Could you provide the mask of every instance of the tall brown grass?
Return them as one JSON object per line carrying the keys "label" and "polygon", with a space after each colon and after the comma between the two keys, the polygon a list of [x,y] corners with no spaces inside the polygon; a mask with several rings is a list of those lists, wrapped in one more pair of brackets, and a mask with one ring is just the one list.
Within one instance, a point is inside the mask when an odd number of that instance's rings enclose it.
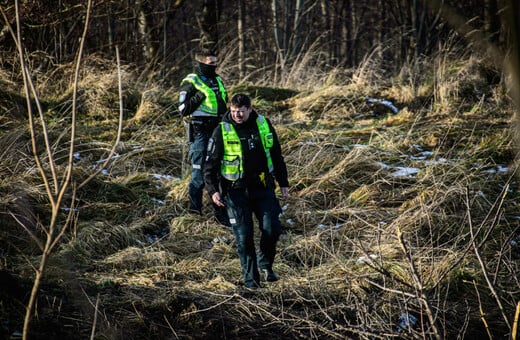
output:
{"label": "tall brown grass", "polygon": [[[77,221],[61,243],[44,283],[46,288],[39,300],[39,319],[35,321],[35,330],[44,334],[52,327],[73,338],[90,331],[94,316],[98,312],[96,336],[100,338],[206,338],[215,336],[231,338],[283,337],[290,338],[474,338],[483,336],[510,337],[518,299],[518,219],[519,198],[510,125],[514,110],[497,83],[488,82],[489,62],[481,56],[449,51],[430,60],[418,61],[396,76],[382,76],[374,53],[358,70],[333,70],[334,74],[305,74],[304,67],[293,67],[285,79],[309,79],[288,99],[270,101],[256,97],[254,104],[276,123],[290,175],[291,197],[281,203],[284,229],[275,266],[282,279],[254,292],[243,289],[232,231],[215,223],[208,205],[201,217],[187,214],[187,175],[181,170],[186,148],[180,117],[168,117],[176,91],[136,80],[138,76],[128,71],[123,78],[127,118],[118,155],[106,170],[78,191]],[[2,255],[2,265],[27,285],[31,279],[22,258],[28,256],[25,245],[31,243],[23,230],[16,229],[9,212],[30,210],[39,219],[48,209],[41,199],[44,193],[36,175],[30,169],[25,126],[20,125],[16,137],[4,128],[0,133],[2,151],[0,188],[1,234],[7,250]],[[112,69],[91,68],[84,89],[82,119],[78,131],[78,156],[74,178],[79,181],[91,175],[97,162],[107,154],[116,127],[111,106],[116,91]],[[50,133],[59,137],[67,112],[66,99],[49,90]],[[400,113],[378,112],[364,101],[366,95],[392,100],[400,109]],[[0,311],[15,326],[19,320],[10,314],[18,305],[6,303]],[[63,285],[63,271],[76,278],[77,285]]]}

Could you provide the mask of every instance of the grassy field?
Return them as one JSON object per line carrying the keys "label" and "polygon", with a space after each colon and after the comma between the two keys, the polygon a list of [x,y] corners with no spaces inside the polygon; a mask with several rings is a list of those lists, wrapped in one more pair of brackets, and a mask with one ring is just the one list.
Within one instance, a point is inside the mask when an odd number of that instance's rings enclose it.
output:
{"label": "grassy field", "polygon": [[[144,81],[128,67],[121,70],[124,121],[120,140],[106,168],[79,189],[72,205],[68,190],[57,218],[60,231],[71,208],[75,215],[47,264],[39,292],[31,333],[34,339],[165,339],[190,338],[328,338],[332,339],[425,338],[503,338],[513,335],[519,299],[520,217],[514,128],[515,113],[502,78],[482,57],[466,56],[434,58],[404,69],[395,77],[385,77],[372,65],[320,76],[324,80],[301,88],[260,87],[249,84],[230,84],[230,91],[251,94],[256,110],[268,116],[277,128],[290,175],[290,198],[284,201],[281,219],[284,228],[274,269],[282,279],[253,292],[243,288],[232,232],[216,223],[207,206],[202,217],[187,213],[187,149],[182,122],[174,113],[177,91]],[[32,155],[26,110],[19,79],[3,69],[0,84],[0,235],[2,241],[0,269],[0,334],[7,337],[21,332],[26,304],[41,253],[38,243],[44,241],[51,214],[47,193]],[[119,108],[117,68],[105,61],[90,58],[82,70],[78,84],[76,141],[72,179],[78,185],[100,167],[117,137]],[[73,102],[72,65],[64,65],[35,78],[59,179],[66,169],[71,129],[70,113]],[[45,169],[49,166],[41,132],[34,137]],[[370,99],[386,100],[399,109],[396,114],[386,105]]]}

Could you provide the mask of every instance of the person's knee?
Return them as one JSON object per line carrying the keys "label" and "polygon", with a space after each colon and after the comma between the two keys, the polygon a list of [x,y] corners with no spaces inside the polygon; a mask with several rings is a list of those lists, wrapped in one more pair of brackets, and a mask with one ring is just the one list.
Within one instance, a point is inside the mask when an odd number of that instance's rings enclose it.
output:
{"label": "person's knee", "polygon": [[281,234],[282,230],[281,223],[277,217],[272,216],[268,215],[269,216],[264,216],[263,221],[262,231],[268,236],[272,238],[278,238]]}
{"label": "person's knee", "polygon": [[200,143],[195,143],[197,144],[193,144],[190,148],[189,154],[189,158],[192,164],[193,169],[196,170],[194,169],[202,170],[202,166],[204,162],[205,155],[204,144]]}
{"label": "person's knee", "polygon": [[250,248],[254,247],[254,242],[253,235],[250,229],[251,228],[246,228],[242,227],[240,228],[234,227],[235,241],[239,252],[247,252]]}
{"label": "person's knee", "polygon": [[204,179],[201,171],[192,171],[192,179],[191,177],[190,185],[197,189],[202,189],[204,186]]}

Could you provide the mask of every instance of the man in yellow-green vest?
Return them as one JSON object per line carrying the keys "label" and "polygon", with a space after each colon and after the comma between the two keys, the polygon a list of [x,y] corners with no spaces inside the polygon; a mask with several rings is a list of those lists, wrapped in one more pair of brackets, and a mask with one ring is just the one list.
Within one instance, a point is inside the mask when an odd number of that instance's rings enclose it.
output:
{"label": "man in yellow-green vest", "polygon": [[[191,178],[188,191],[189,199],[189,211],[198,214],[202,214],[204,181],[203,174],[204,162],[206,155],[207,144],[213,130],[218,125],[227,109],[227,93],[222,80],[216,73],[216,69],[218,60],[215,51],[201,47],[195,54],[195,71],[189,74],[182,80],[180,89],[178,110],[185,119],[185,124],[187,128],[190,148],[189,157],[191,164]],[[229,226],[229,222],[224,208],[213,204],[214,213],[216,218],[221,224]]]}
{"label": "man in yellow-green vest", "polygon": [[[249,288],[259,288],[261,272],[265,281],[278,281],[278,276],[273,270],[273,264],[276,252],[276,245],[282,230],[279,216],[281,209],[275,193],[276,181],[280,187],[282,198],[288,198],[289,189],[287,169],[276,132],[268,119],[253,110],[250,98],[244,94],[236,94],[231,98],[229,110],[218,127],[214,130],[208,144],[207,156],[204,172],[206,188],[216,206],[225,207],[235,236],[245,286]],[[261,233],[258,254],[255,248],[253,213],[258,220]]]}

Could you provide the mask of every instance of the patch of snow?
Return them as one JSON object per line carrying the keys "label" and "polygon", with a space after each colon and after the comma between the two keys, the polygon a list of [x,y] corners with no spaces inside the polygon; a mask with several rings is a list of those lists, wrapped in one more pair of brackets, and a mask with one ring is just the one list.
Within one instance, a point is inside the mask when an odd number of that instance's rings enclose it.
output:
{"label": "patch of snow", "polygon": [[[326,225],[321,223],[317,225],[317,228],[322,230],[327,229],[329,228],[329,226]],[[338,229],[344,224],[338,223],[337,222],[334,226],[330,226],[331,227],[330,228],[337,229]]]}
{"label": "patch of snow", "polygon": [[418,168],[396,167],[394,168],[399,170],[392,173],[392,176],[395,177],[400,177],[411,176],[416,174],[420,171],[419,170]]}
{"label": "patch of snow", "polygon": [[[62,207],[61,210],[69,212],[71,209],[70,207]],[[81,211],[77,208],[74,208],[73,210],[74,212],[78,212]]]}
{"label": "patch of snow", "polygon": [[405,312],[400,315],[399,319],[398,330],[400,332],[404,330],[406,330],[413,327],[417,321],[417,318],[411,314],[407,312]]}
{"label": "patch of snow", "polygon": [[152,174],[152,176],[154,179],[161,180],[165,180],[170,181],[172,180],[178,181],[182,180],[178,177],[175,177],[170,175],[154,174]]}
{"label": "patch of snow", "polygon": [[118,154],[116,154],[110,158],[102,159],[95,162],[95,164],[101,164],[108,160],[113,160],[118,158],[122,156]]}
{"label": "patch of snow", "polygon": [[500,173],[505,173],[509,171],[509,168],[506,166],[498,165],[497,170]]}
{"label": "patch of snow", "polygon": [[364,256],[359,257],[356,262],[356,264],[360,265],[361,264],[368,263],[372,263],[373,260],[377,259],[377,255],[373,254],[370,254],[368,257]]}
{"label": "patch of snow", "polygon": [[229,244],[230,241],[224,236],[220,236],[222,237],[214,237],[212,241],[210,242],[211,246],[216,246],[225,244]]}
{"label": "patch of snow", "polygon": [[152,197],[151,199],[155,204],[160,205],[164,205],[165,203],[165,201],[163,200],[157,199]]}
{"label": "patch of snow", "polygon": [[380,166],[381,168],[386,169],[390,168],[392,167],[384,163],[380,162],[376,162],[376,164]]}
{"label": "patch of snow", "polygon": [[395,105],[394,107],[393,103],[387,100],[374,98],[366,96],[365,99],[366,97],[367,102],[371,104],[375,104],[377,103],[382,105],[388,108],[395,114],[396,114],[400,111],[399,110]]}
{"label": "patch of snow", "polygon": [[433,152],[429,151],[424,151],[419,154],[420,155],[414,156],[409,156],[410,159],[415,160],[424,160],[429,157],[433,155]]}
{"label": "patch of snow", "polygon": [[426,160],[424,164],[427,165],[435,165],[442,164],[447,162],[447,159],[443,158],[440,158],[436,160],[427,161]]}
{"label": "patch of snow", "polygon": [[507,173],[509,170],[508,166],[498,165],[494,168],[488,169],[483,172],[490,174],[503,173]]}

